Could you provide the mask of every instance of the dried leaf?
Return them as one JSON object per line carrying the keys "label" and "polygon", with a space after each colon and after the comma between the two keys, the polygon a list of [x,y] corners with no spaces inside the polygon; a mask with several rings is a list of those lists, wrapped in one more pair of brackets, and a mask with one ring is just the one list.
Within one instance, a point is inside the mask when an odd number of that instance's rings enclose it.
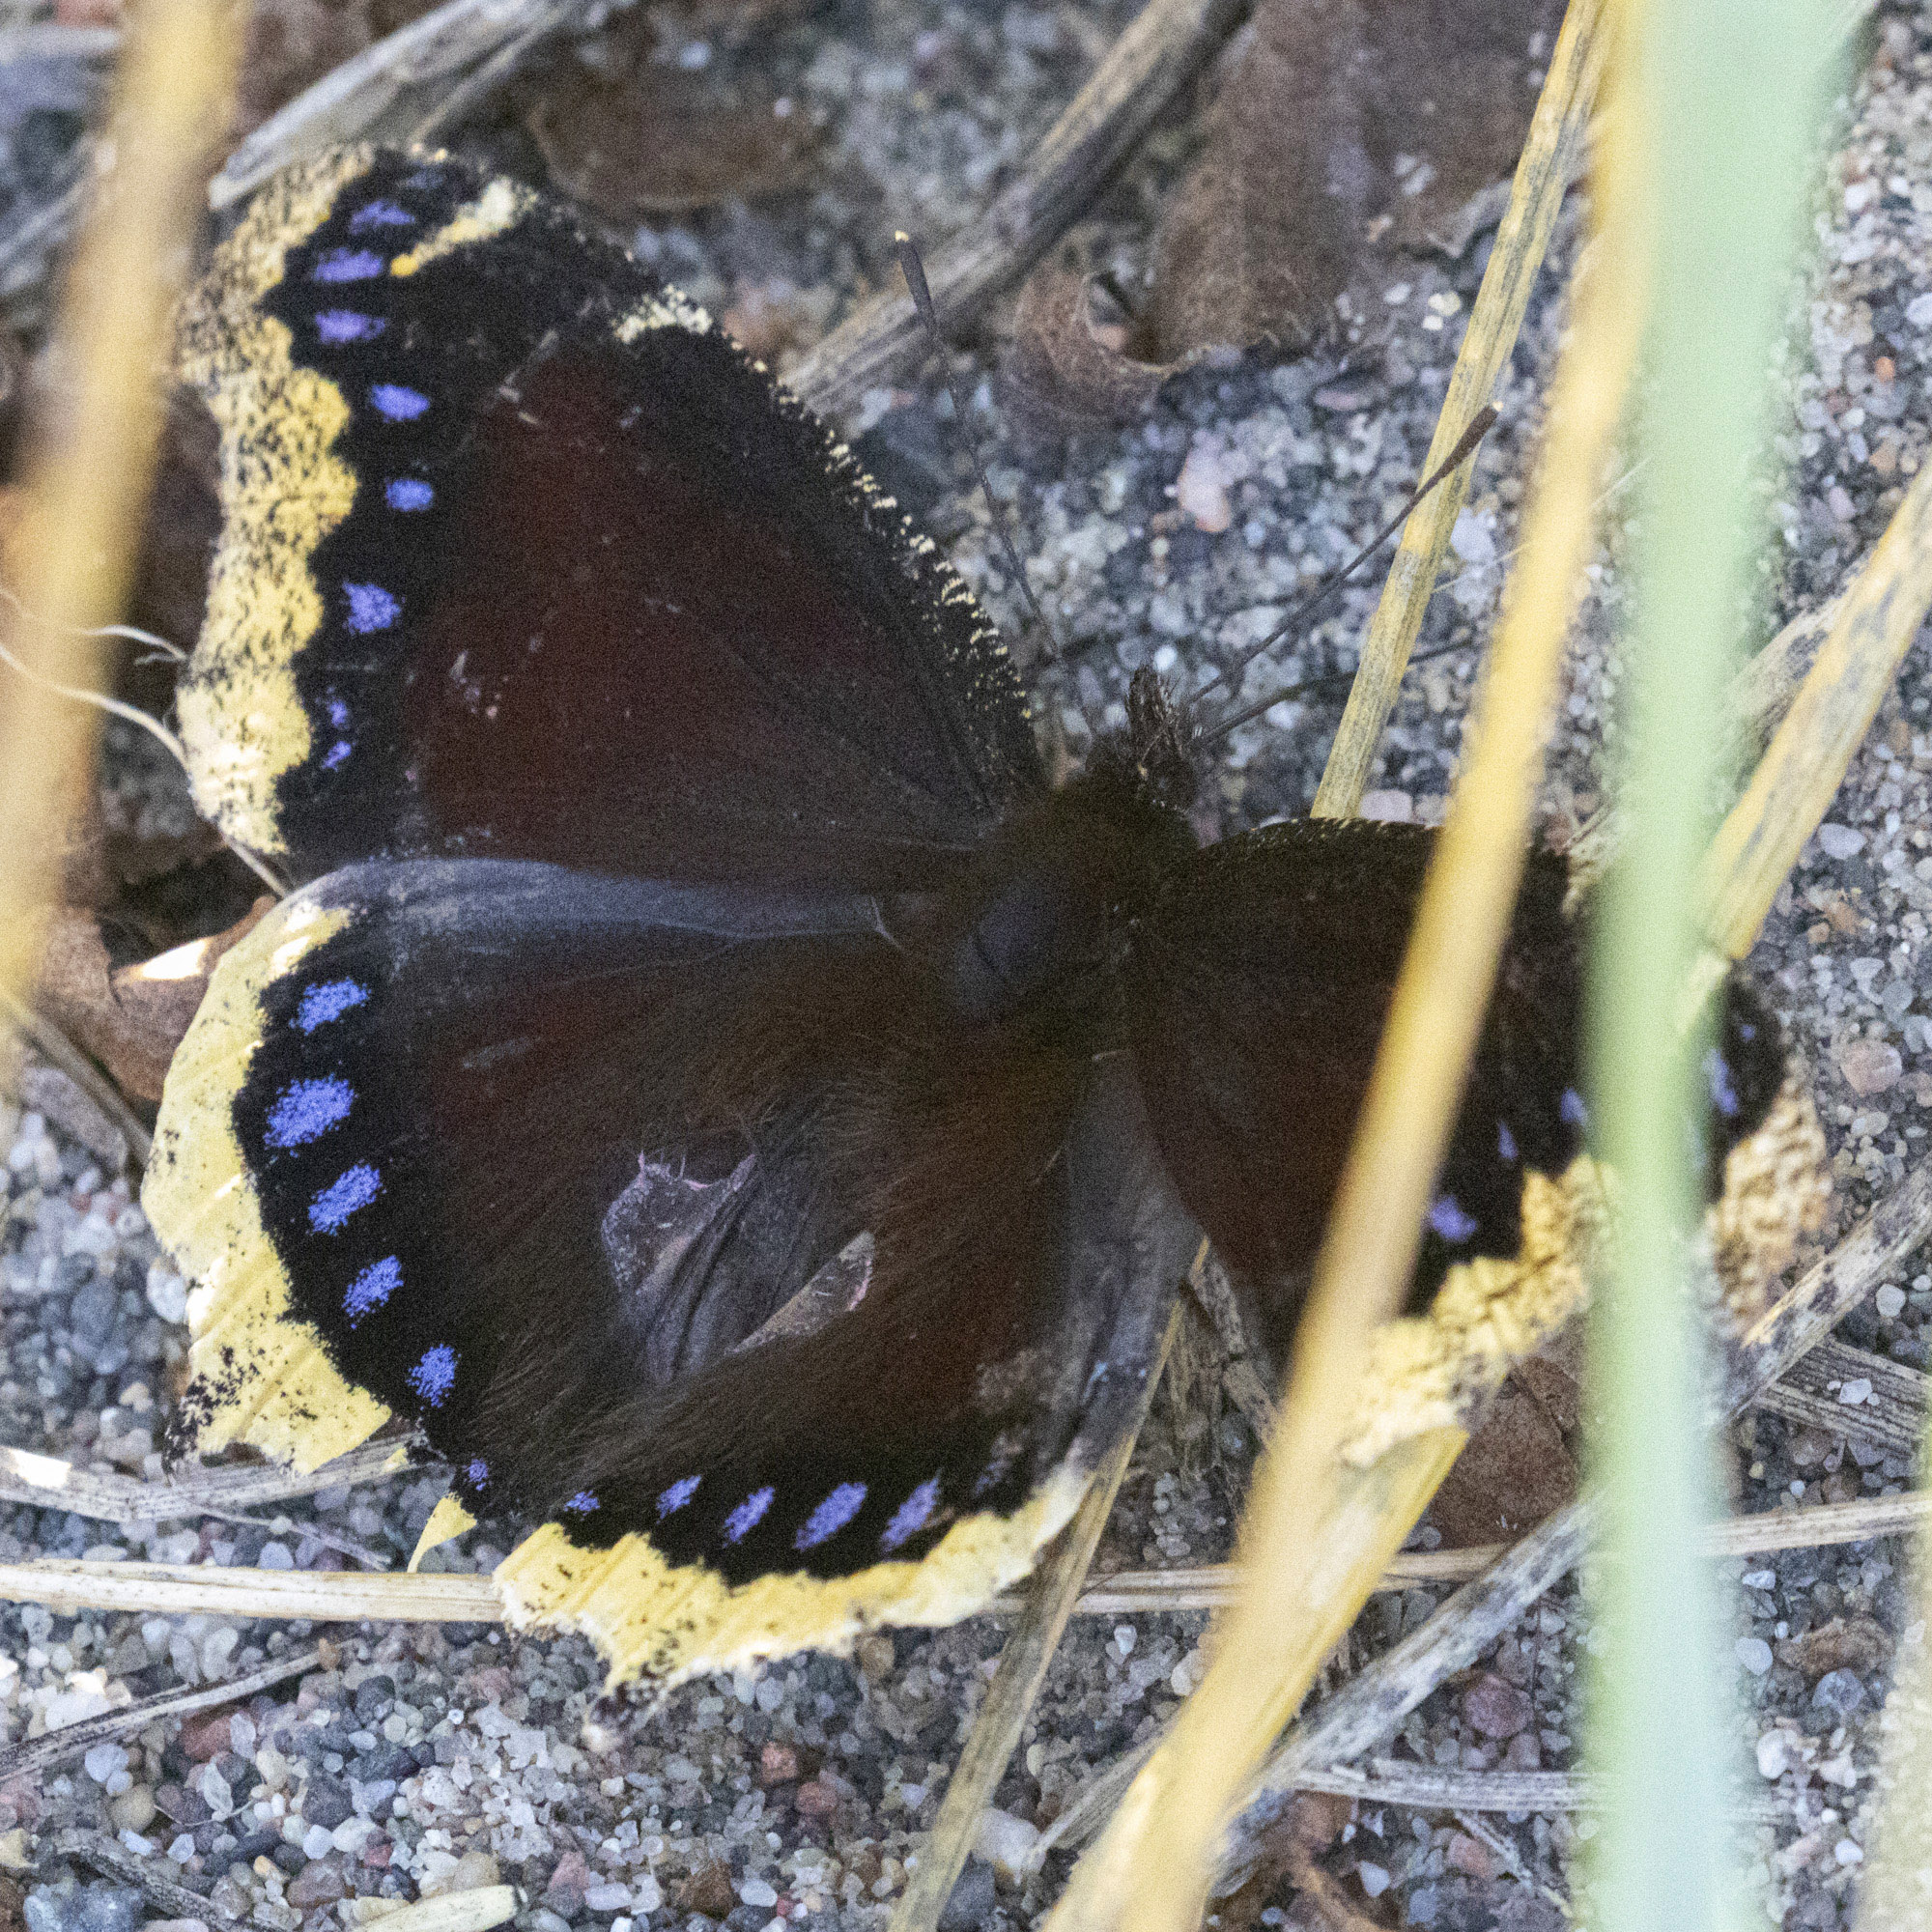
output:
{"label": "dried leaf", "polygon": [[526,124],[558,185],[611,219],[685,213],[732,198],[752,200],[795,188],[806,180],[819,129],[788,98],[746,98],[710,71],[694,71],[652,58],[641,25],[603,43],[611,64],[595,70],[578,60],[566,63],[548,78],[526,114]]}
{"label": "dried leaf", "polygon": [[1471,198],[1512,170],[1534,105],[1542,61],[1562,13],[1554,0],[1263,0],[1246,34],[1232,48],[1200,156],[1168,206],[1156,241],[1151,352],[1169,359],[1210,345],[1240,347],[1264,339],[1304,348],[1332,322],[1334,298],[1369,267],[1368,249],[1468,242],[1482,213]]}
{"label": "dried leaf", "polygon": [[1835,1617],[1817,1629],[1776,1644],[1776,1661],[1799,1671],[1811,1680],[1837,1669],[1846,1668],[1863,1676],[1889,1662],[1894,1644],[1883,1626],[1869,1616],[1854,1616],[1850,1618]]}
{"label": "dried leaf", "polygon": [[1003,394],[1023,435],[1065,435],[1081,429],[1132,420],[1179,366],[1137,359],[1132,353],[1132,330],[1097,280],[1049,262],[1036,269],[1024,285],[1016,306],[1014,332],[1002,367]]}
{"label": "dried leaf", "polygon": [[86,913],[66,907],[51,920],[34,1003],[68,1037],[100,1063],[124,1093],[139,1100],[157,1101],[171,1057],[199,1006],[214,964],[270,907],[273,902],[264,896],[237,925],[210,938],[195,940],[138,965],[114,970],[98,923]]}
{"label": "dried leaf", "polygon": [[1576,1383],[1556,1366],[1531,1357],[1511,1375],[1433,1500],[1430,1516],[1449,1548],[1461,1548],[1512,1540],[1567,1502],[1576,1492],[1578,1469],[1572,1444],[1577,1407]]}

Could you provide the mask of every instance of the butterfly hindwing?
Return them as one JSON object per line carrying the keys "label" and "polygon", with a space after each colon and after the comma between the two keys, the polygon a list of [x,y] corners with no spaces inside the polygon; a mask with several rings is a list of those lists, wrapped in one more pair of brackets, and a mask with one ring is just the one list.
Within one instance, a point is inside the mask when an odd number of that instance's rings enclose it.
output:
{"label": "butterfly hindwing", "polygon": [[[1300,821],[1263,829],[1209,847],[1177,869],[1136,934],[1127,970],[1129,1029],[1158,1139],[1181,1195],[1219,1249],[1250,1285],[1268,1351],[1284,1360],[1374,1063],[1435,841],[1422,828],[1350,821]],[[1582,1058],[1587,928],[1569,909],[1570,873],[1557,855],[1531,854],[1449,1151],[1425,1225],[1408,1306],[1419,1312],[1457,1272],[1479,1263],[1492,1283],[1513,1266],[1544,1267],[1580,1299],[1583,1251],[1603,1203],[1588,1154]],[[1722,993],[1711,1061],[1710,1197],[1724,1193],[1727,1155],[1768,1123],[1810,1141],[1816,1122],[1779,1111],[1789,1075],[1778,1027],[1747,987],[1734,979]]]}
{"label": "butterfly hindwing", "polygon": [[961,583],[829,435],[704,318],[551,202],[457,163],[360,150],[289,171],[262,194],[182,313],[177,360],[221,430],[222,516],[202,639],[180,685],[182,724],[202,809],[243,841],[285,856],[298,878],[371,855],[527,858],[648,875],[923,885],[982,834],[1010,795],[1041,782],[1017,679]]}
{"label": "butterfly hindwing", "polygon": [[[582,1577],[621,1558],[636,1587],[595,1613],[625,1625],[631,1667],[668,1674],[850,1635],[870,1620],[945,1621],[1023,1571],[1137,1401],[1192,1234],[1166,1184],[1123,1062],[1094,1072],[1084,1058],[958,1026],[882,932],[870,898],[598,878],[524,861],[372,863],[333,874],[287,901],[225,960],[169,1083],[146,1199],[158,1230],[197,1278],[195,1384],[183,1411],[201,1447],[241,1436],[313,1463],[402,1413],[452,1463],[469,1505],[553,1520],[535,1549],[511,1559],[533,1615],[579,1620]],[[637,1605],[662,1587],[715,1603],[710,1622],[637,1623]],[[745,1622],[744,1592],[787,1592],[787,1622]],[[830,1282],[832,1312],[802,1321],[794,1303]]]}

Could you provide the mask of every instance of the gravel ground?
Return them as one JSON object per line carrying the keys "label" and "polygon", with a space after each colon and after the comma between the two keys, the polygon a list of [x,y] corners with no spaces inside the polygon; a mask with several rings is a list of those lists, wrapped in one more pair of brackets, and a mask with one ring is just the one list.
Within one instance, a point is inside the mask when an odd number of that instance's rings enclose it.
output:
{"label": "gravel ground", "polygon": [[[33,1932],[124,1932],[172,1914],[43,1849],[67,1826],[93,1830],[232,1913],[281,1932],[362,1925],[392,1902],[505,1878],[525,1888],[524,1932],[884,1924],[999,1653],[999,1625],[982,1617],[945,1634],[874,1635],[851,1662],[814,1656],[681,1691],[657,1712],[601,1700],[587,1645],[463,1627],[334,1630],[321,1666],[242,1706],[156,1726],[44,1782],[0,1787],[0,1927],[21,1907]],[[1482,265],[1484,242],[1460,261],[1409,261],[1333,354],[1192,373],[1128,430],[1020,453],[997,403],[995,325],[955,361],[1001,497],[1069,656],[1043,686],[1075,751],[1116,716],[1130,670],[1149,660],[1182,680],[1264,635],[1294,593],[1374,529],[1416,475]],[[722,309],[760,290],[819,328],[885,271],[892,226],[949,234],[1033,141],[1130,9],[878,2],[782,30],[759,57],[828,129],[817,188],[763,210],[643,231],[639,251]],[[1932,316],[1932,8],[1881,11],[1816,211],[1818,256],[1779,369],[1788,473],[1765,494],[1776,526],[1768,628],[1829,596],[1873,541],[1926,450]],[[1752,960],[1813,1068],[1838,1177],[1835,1234],[1905,1172],[1931,1111],[1932,683],[1915,658]],[[0,1100],[8,1188],[0,1258],[0,1439],[145,1477],[184,1362],[183,1290],[102,1151],[100,1129],[43,1079],[40,1111]],[[1775,1924],[1833,1927],[1855,1890],[1888,1654],[1908,1614],[1900,1545],[1886,1541],[1728,1565],[1735,1579],[1741,1775],[1779,1818],[1743,1829],[1752,1889]],[[1200,1673],[1201,1616],[1076,1620],[946,1923],[1030,1924],[1058,1891],[1065,1861],[1021,1884],[1008,1870],[1095,1766],[1154,1730]],[[1323,1863],[1373,1923],[1553,1929],[1586,1821],[1496,1815],[1488,1840],[1448,1815],[1349,1806]],[[226,1680],[315,1641],[307,1627],[0,1610],[0,1721],[13,1741],[159,1690]],[[426,1475],[315,1496],[255,1525],[170,1520],[118,1529],[53,1511],[0,1507],[0,1559],[63,1554],[337,1569],[356,1548],[400,1564],[441,1489]],[[1582,1616],[1567,1588],[1407,1720],[1387,1753],[1466,1769],[1571,1766]],[[1101,1566],[1199,1563],[1225,1555],[1253,1447],[1241,1423],[1158,1411],[1102,1548]],[[1480,639],[1492,614],[1562,315],[1546,275],[1454,543],[1461,573],[1431,612],[1424,647]],[[868,397],[853,429],[901,496],[920,504],[1009,629],[1017,614],[942,407],[912,386]],[[1736,1507],[1754,1511],[1898,1491],[1909,1472],[1851,1438],[1756,1414],[1734,1431]],[[1306,809],[1339,711],[1340,689],[1288,701],[1232,742],[1205,811],[1228,829]],[[1463,650],[1415,672],[1387,737],[1376,810],[1434,819],[1450,782],[1476,656]],[[1558,838],[1598,804],[1619,584],[1612,547],[1588,602],[1544,803]],[[1197,134],[1175,114],[1080,233],[1130,287],[1143,269],[1150,212]],[[1846,1341],[1924,1367],[1932,1261],[1920,1258],[1841,1327]],[[1349,667],[1375,594],[1364,588],[1248,674],[1248,693]],[[1427,1618],[1439,1592],[1377,1596],[1349,1640],[1356,1663]],[[46,143],[68,100],[0,124],[0,163],[14,188]],[[1225,1907],[1223,1926],[1319,1922],[1286,1884],[1259,1884]],[[488,1524],[430,1565],[488,1569],[508,1534]],[[487,128],[475,142],[528,172],[536,160],[515,128]],[[118,822],[140,819],[139,784],[117,763]],[[1574,207],[1554,255],[1568,266]]]}

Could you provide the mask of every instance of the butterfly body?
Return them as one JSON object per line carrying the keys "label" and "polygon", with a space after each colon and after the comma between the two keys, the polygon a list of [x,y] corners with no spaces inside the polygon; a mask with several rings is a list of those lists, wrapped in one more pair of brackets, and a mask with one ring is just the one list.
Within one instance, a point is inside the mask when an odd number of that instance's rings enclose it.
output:
{"label": "butterfly body", "polygon": [[[1024,1572],[1144,1404],[1177,1282],[1207,1233],[1251,1283],[1267,1341],[1284,1348],[1373,1060],[1431,843],[1416,828],[1284,825],[1196,849],[1189,720],[1149,673],[1076,779],[1046,784],[1017,679],[964,588],[830,436],[701,317],[549,203],[449,162],[358,151],[293,171],[264,192],[183,314],[180,366],[221,428],[223,525],[180,709],[203,808],[305,883],[222,963],[168,1081],[145,1199],[157,1229],[194,1278],[195,1378],[174,1435],[180,1448],[246,1439],[312,1465],[406,1415],[451,1464],[464,1504],[541,1522],[499,1573],[519,1615],[595,1633],[617,1676],[681,1674],[851,1637],[871,1622],[947,1622]],[[1560,861],[1532,862],[1413,1289],[1496,1300],[1526,1267],[1552,1308],[1579,1296],[1590,1176],[1578,1093],[1579,943]],[[1775,1025],[1742,990],[1725,1007],[1714,1194],[1788,1087]]]}

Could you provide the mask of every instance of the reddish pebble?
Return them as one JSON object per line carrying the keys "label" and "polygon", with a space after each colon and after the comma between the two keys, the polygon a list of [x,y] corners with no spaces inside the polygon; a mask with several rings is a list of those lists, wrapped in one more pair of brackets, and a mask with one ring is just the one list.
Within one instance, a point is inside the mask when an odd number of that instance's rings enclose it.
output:
{"label": "reddish pebble", "polygon": [[1494,1673],[1486,1672],[1464,1694],[1463,1705],[1464,1719],[1485,1736],[1500,1739],[1512,1738],[1530,1725],[1533,1714],[1529,1698],[1520,1690]]}
{"label": "reddish pebble", "polygon": [[289,1904],[300,1909],[331,1903],[345,1896],[347,1888],[343,1873],[331,1861],[312,1861],[289,1884],[286,1894]]}
{"label": "reddish pebble", "polygon": [[1526,1730],[1510,1740],[1503,1759],[1504,1769],[1514,1772],[1532,1772],[1542,1769],[1541,1750],[1538,1739],[1533,1732]]}
{"label": "reddish pebble", "polygon": [[591,1881],[587,1863],[581,1851],[572,1849],[561,1858],[551,1876],[541,1901],[546,1908],[567,1918],[575,1918],[582,1914],[584,1894]]}
{"label": "reddish pebble", "polygon": [[390,1862],[392,1847],[388,1839],[384,1838],[372,1841],[366,1845],[362,1853],[362,1861],[364,1865],[374,1869],[386,1868]]}
{"label": "reddish pebble", "polygon": [[1452,1836],[1447,1849],[1446,1861],[1451,1868],[1480,1880],[1494,1878],[1499,1864],[1491,1848],[1475,1837],[1458,1832]]}
{"label": "reddish pebble", "polygon": [[831,1817],[836,1811],[839,1801],[837,1791],[821,1781],[815,1779],[800,1785],[795,1800],[796,1808],[802,1816]]}
{"label": "reddish pebble", "polygon": [[224,1709],[185,1721],[180,1736],[181,1749],[190,1761],[204,1764],[231,1748],[230,1721],[233,1712]]}
{"label": "reddish pebble", "polygon": [[793,1746],[768,1741],[761,1749],[756,1782],[767,1788],[781,1784],[798,1782],[802,1774],[797,1750]]}

